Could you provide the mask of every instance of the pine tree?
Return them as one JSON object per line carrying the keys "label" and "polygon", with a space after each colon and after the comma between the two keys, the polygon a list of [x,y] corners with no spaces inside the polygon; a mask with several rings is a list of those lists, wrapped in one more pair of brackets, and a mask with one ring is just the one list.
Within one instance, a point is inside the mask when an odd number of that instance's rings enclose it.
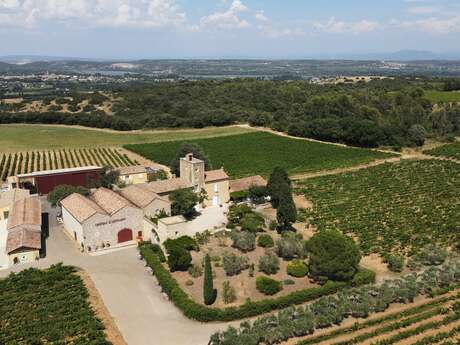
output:
{"label": "pine tree", "polygon": [[208,253],[205,257],[204,278],[203,290],[204,302],[207,305],[212,305],[215,301],[217,297],[217,291],[213,286],[213,276],[210,257]]}

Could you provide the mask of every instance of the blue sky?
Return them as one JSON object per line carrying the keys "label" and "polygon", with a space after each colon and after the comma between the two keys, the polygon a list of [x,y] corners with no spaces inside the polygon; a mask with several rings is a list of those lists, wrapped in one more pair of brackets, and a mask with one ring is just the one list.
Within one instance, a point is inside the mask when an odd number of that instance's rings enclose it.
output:
{"label": "blue sky", "polygon": [[430,50],[436,52],[460,51],[460,0],[266,0],[49,0],[0,0],[0,55],[14,55],[18,54],[127,59],[140,58],[220,58],[225,57],[298,58],[343,56],[404,50]]}

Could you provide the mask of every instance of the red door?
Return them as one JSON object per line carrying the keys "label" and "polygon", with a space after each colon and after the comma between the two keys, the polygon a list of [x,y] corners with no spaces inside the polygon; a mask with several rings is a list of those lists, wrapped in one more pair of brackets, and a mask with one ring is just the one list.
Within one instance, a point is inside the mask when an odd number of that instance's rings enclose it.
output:
{"label": "red door", "polygon": [[118,243],[124,243],[122,242],[132,241],[133,237],[133,234],[131,229],[123,229],[118,232]]}

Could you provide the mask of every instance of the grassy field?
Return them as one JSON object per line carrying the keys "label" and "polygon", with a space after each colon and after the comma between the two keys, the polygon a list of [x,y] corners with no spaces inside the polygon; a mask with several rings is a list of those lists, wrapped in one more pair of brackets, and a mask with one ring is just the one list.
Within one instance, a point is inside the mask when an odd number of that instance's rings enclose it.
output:
{"label": "grassy field", "polygon": [[38,171],[89,166],[110,166],[115,168],[140,164],[131,158],[120,148],[103,148],[99,147],[97,148],[62,149],[58,150],[38,151],[31,151],[0,154],[0,179],[5,180],[10,176]]}
{"label": "grassy field", "polygon": [[450,91],[451,92],[445,91],[426,91],[424,96],[433,102],[460,102],[460,92]]}
{"label": "grassy field", "polygon": [[105,336],[103,324],[95,315],[88,301],[88,293],[81,278],[73,273],[73,268],[64,266],[54,266],[45,271],[30,269],[9,277],[0,281],[0,345],[62,344],[87,344],[110,345]]}
{"label": "grassy field", "polygon": [[30,125],[0,125],[0,152],[10,152],[55,149],[66,148],[104,146],[104,147],[128,144],[150,142],[157,142],[171,140],[186,140],[222,136],[249,132],[254,130],[237,127],[230,127],[208,128],[196,130],[179,130],[124,132],[120,132],[62,126]]}
{"label": "grassy field", "polygon": [[448,144],[444,145],[428,151],[426,151],[423,153],[435,156],[450,158],[460,160],[460,142],[454,142],[456,143]]}
{"label": "grassy field", "polygon": [[309,214],[311,222],[317,225],[319,229],[336,229],[353,234],[359,239],[360,245],[365,253],[374,252],[386,253],[391,251],[411,253],[430,243],[438,243],[445,246],[455,244],[459,240],[460,218],[460,205],[458,197],[460,186],[460,168],[458,164],[446,161],[425,160],[423,161],[405,161],[398,164],[387,164],[351,173],[316,178],[303,181],[298,190],[314,203],[314,210]]}
{"label": "grassy field", "polygon": [[[256,174],[268,176],[275,166],[281,166],[288,170],[291,174],[303,172],[310,172],[345,167],[368,162],[378,159],[390,157],[390,154],[358,148],[348,148],[327,144],[293,139],[263,132],[257,132],[209,139],[187,140],[201,146],[209,157],[213,168],[224,166],[229,175],[234,178]],[[126,148],[156,162],[168,165],[184,140],[151,144],[125,145]]]}

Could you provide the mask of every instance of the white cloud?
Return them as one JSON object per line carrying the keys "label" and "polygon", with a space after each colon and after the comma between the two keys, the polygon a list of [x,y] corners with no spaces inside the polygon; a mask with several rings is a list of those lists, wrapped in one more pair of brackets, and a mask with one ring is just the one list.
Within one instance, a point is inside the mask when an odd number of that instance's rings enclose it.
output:
{"label": "white cloud", "polygon": [[408,10],[409,13],[418,15],[423,14],[431,14],[438,11],[439,10],[435,7],[431,6],[416,6],[414,7],[410,7]]}
{"label": "white cloud", "polygon": [[215,27],[221,29],[226,29],[245,28],[250,26],[250,23],[245,19],[241,17],[241,13],[248,11],[248,8],[239,0],[233,0],[228,10],[223,12],[216,12],[209,15],[205,16],[200,19],[200,27]]}
{"label": "white cloud", "polygon": [[374,31],[380,28],[381,26],[380,24],[374,21],[365,20],[357,21],[350,21],[350,22],[338,20],[334,17],[331,17],[328,21],[324,22],[317,22],[313,23],[313,28],[317,31],[321,32],[341,34],[344,33],[360,34]]}
{"label": "white cloud", "polygon": [[50,21],[66,22],[73,21],[85,26],[119,26],[142,27],[151,27],[171,25],[177,25],[185,21],[185,13],[181,12],[175,0],[0,0],[0,26],[22,26],[31,28]]}
{"label": "white cloud", "polygon": [[423,31],[428,33],[437,34],[442,34],[455,33],[460,32],[460,15],[457,16],[445,18],[434,17],[423,19],[411,21],[395,22],[394,24],[399,27],[407,29],[411,29]]}
{"label": "white cloud", "polygon": [[258,10],[255,15],[255,19],[261,22],[267,22],[268,20],[268,19],[265,15],[264,11],[262,10]]}

